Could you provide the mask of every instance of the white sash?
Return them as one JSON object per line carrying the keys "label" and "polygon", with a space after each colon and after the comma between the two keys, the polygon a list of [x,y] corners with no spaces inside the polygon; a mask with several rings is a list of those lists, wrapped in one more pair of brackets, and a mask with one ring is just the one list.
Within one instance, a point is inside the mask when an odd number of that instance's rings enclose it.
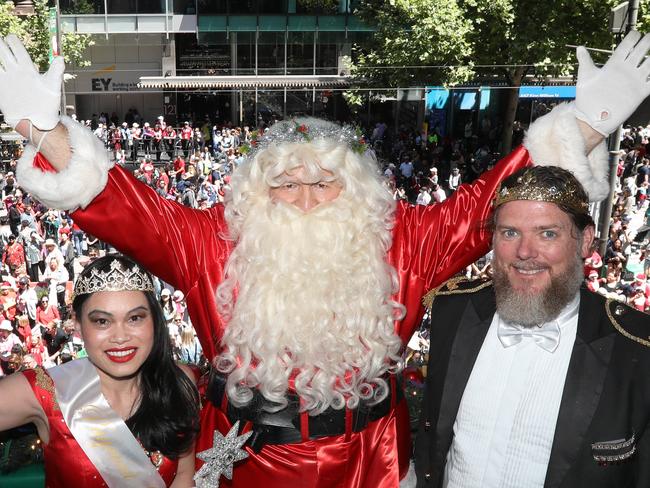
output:
{"label": "white sash", "polygon": [[146,488],[165,488],[165,483],[138,442],[125,423],[111,408],[101,392],[99,377],[94,366],[88,358],[75,360],[47,371],[54,381],[56,397],[66,424],[80,446],[110,488],[124,488],[136,486]]}

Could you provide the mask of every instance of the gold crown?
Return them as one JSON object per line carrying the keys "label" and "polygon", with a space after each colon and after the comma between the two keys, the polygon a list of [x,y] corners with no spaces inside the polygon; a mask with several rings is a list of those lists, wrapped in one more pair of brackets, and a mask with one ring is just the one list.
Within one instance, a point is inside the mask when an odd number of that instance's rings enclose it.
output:
{"label": "gold crown", "polygon": [[566,207],[583,214],[589,212],[589,202],[581,196],[582,193],[574,180],[570,179],[565,180],[565,187],[561,189],[555,186],[543,187],[538,185],[536,176],[530,171],[527,171],[516,179],[516,184],[510,187],[506,187],[501,184],[496,193],[493,206],[496,208],[508,202],[521,200],[549,202]]}
{"label": "gold crown", "polygon": [[74,286],[74,297],[104,291],[155,291],[152,280],[148,273],[142,270],[136,265],[131,268],[123,266],[120,261],[115,260],[111,262],[110,271],[99,271],[96,269],[92,269],[89,275],[80,277],[76,282]]}

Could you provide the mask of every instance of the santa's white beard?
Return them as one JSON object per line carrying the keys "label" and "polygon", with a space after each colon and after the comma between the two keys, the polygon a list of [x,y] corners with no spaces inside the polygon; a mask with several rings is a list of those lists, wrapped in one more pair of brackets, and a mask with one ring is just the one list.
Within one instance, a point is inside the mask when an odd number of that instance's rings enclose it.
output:
{"label": "santa's white beard", "polygon": [[[305,214],[291,205],[271,202],[267,199],[251,208],[227,267],[227,278],[217,290],[217,299],[227,324],[222,343],[224,350],[217,360],[218,370],[229,373],[226,387],[231,403],[241,406],[250,402],[255,387],[268,400],[276,404],[265,408],[281,408],[285,406],[289,378],[295,374],[295,391],[301,398],[301,408],[317,414],[327,408],[355,407],[361,399],[376,401],[387,395],[387,385],[382,376],[396,368],[402,343],[394,331],[393,320],[404,308],[389,299],[397,285],[394,270],[384,261],[390,241],[390,232],[381,216],[373,216],[369,210],[348,202],[342,194],[334,201],[320,206]],[[233,306],[232,291],[236,288],[237,298]]]}

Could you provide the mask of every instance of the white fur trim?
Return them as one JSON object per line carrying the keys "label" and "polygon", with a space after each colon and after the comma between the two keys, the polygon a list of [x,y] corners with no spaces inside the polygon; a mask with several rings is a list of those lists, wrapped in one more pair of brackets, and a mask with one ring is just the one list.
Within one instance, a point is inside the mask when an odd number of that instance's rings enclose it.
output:
{"label": "white fur trim", "polygon": [[23,154],[17,163],[16,172],[17,181],[21,187],[47,206],[53,208],[72,211],[80,207],[84,208],[105,188],[108,178],[108,172],[115,164],[109,161],[108,154],[102,142],[90,131],[69,117],[63,115],[59,120],[67,129],[72,155],[67,167],[59,172],[45,172],[33,166],[33,160],[36,155],[36,148],[31,144],[26,146]]}
{"label": "white fur trim", "polygon": [[590,201],[595,202],[601,201],[609,195],[609,154],[604,142],[600,144],[586,157],[585,152],[585,145],[583,137],[574,114],[573,103],[567,103],[556,106],[549,114],[537,119],[530,127],[523,142],[530,154],[532,161],[537,165],[548,166],[553,165],[571,171],[581,183],[589,196]]}

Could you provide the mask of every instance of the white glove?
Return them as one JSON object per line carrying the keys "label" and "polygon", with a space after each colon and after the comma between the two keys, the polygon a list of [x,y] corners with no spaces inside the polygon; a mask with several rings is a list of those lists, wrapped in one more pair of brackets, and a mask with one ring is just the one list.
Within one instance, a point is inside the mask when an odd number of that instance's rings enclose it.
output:
{"label": "white glove", "polygon": [[20,40],[14,35],[10,33],[3,41],[0,37],[0,110],[4,115],[6,122],[14,128],[21,119],[29,119],[36,128],[43,130],[51,130],[58,124],[61,95],[61,86],[64,69],[64,62],[61,56],[54,59],[47,73],[40,75]]}
{"label": "white glove", "polygon": [[631,31],[617,47],[605,65],[601,68],[596,67],[586,49],[581,46],[576,52],[579,63],[575,105],[575,116],[589,125],[597,131],[606,136],[613,132],[623,123],[650,94],[650,83],[647,78],[650,73],[650,60],[644,60],[650,46],[650,35],[646,35],[639,41],[641,35],[636,31]]}

